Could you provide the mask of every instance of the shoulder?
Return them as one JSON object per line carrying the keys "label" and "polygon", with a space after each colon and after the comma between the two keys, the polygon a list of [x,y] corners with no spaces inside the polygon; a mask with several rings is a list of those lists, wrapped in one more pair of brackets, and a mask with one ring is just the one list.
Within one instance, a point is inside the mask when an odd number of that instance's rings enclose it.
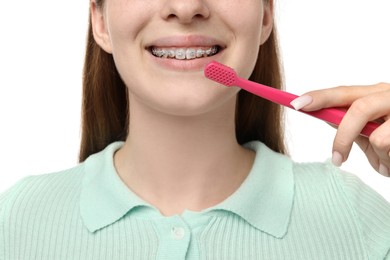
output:
{"label": "shoulder", "polygon": [[60,210],[68,209],[66,207],[73,207],[78,203],[83,185],[87,182],[93,181],[97,174],[105,170],[109,166],[113,167],[113,154],[124,142],[115,142],[102,151],[92,155],[83,162],[72,168],[57,172],[39,175],[30,176],[26,177],[18,182],[12,187],[0,195],[0,225],[3,221],[12,219],[13,214],[21,215],[39,211],[42,212],[50,212],[50,214],[60,214]]}
{"label": "shoulder", "polygon": [[384,258],[384,256],[390,257],[390,203],[387,201],[380,195],[354,175],[343,172],[343,173],[335,175],[340,186],[344,189],[345,195],[349,202],[350,206],[353,210],[360,227],[362,234],[365,239],[367,246],[373,257],[379,257]]}
{"label": "shoulder", "polygon": [[390,255],[390,203],[379,194],[353,174],[341,170],[333,165],[329,162],[323,163],[293,163],[296,194],[306,197],[310,197],[311,202],[320,205],[330,211],[334,211],[334,215],[349,217],[348,221],[356,226],[369,255],[374,259],[382,259]]}
{"label": "shoulder", "polygon": [[73,168],[58,172],[46,174],[29,176],[22,179],[13,186],[1,194],[0,195],[0,223],[11,216],[13,214],[20,214],[32,209],[37,209],[48,206],[49,201],[53,201],[55,200],[59,203],[66,201],[71,196],[77,193],[80,188],[84,173],[84,164],[81,164]]}

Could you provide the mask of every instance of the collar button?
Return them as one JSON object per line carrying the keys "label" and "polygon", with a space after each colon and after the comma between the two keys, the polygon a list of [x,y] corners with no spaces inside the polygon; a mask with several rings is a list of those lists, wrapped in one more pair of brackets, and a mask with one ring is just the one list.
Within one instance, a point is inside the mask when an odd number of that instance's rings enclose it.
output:
{"label": "collar button", "polygon": [[171,230],[171,234],[173,239],[178,240],[180,240],[184,238],[185,234],[185,229],[181,227],[173,227]]}

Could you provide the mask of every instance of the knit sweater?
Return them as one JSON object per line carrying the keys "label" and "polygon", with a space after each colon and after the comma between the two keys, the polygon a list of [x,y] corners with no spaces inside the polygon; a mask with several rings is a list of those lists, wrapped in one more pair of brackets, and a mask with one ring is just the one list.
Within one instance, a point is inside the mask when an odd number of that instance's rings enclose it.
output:
{"label": "knit sweater", "polygon": [[179,259],[244,260],[261,259],[328,259],[333,260],[390,259],[390,206],[387,201],[353,175],[343,172],[329,163],[296,163],[286,156],[273,152],[262,143],[252,142],[245,145],[256,152],[256,157],[250,173],[238,189],[229,197],[219,204],[199,212],[187,210],[180,215],[164,216],[152,205],[144,201],[129,189],[118,176],[113,163],[113,155],[124,143],[117,142],[110,145],[104,150],[89,157],[86,161],[71,169],[49,174],[26,177],[0,196],[0,260],[25,260],[29,259],[50,260],[155,259],[172,260]]}

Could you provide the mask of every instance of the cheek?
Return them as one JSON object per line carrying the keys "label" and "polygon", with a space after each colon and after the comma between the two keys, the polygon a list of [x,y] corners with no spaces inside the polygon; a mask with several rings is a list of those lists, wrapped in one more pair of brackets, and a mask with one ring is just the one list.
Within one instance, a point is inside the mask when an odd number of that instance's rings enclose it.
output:
{"label": "cheek", "polygon": [[243,34],[251,32],[254,37],[255,34],[259,35],[261,28],[263,12],[263,5],[261,0],[250,0],[242,1],[232,0],[225,4],[220,8],[222,9],[220,13],[224,14],[224,20],[236,31],[242,32]]}
{"label": "cheek", "polygon": [[248,78],[251,74],[255,65],[261,41],[262,24],[263,16],[263,10],[262,1],[254,1],[249,0],[245,1],[235,1],[231,0],[229,6],[225,6],[226,10],[225,10],[223,19],[225,24],[228,25],[234,36],[232,48],[232,54],[234,58],[231,65],[233,65],[237,72],[241,77]]}
{"label": "cheek", "polygon": [[257,28],[248,26],[248,28],[241,30],[237,36],[236,47],[234,50],[236,59],[239,59],[238,62],[240,65],[237,69],[237,73],[242,77],[247,78],[251,75],[256,63],[260,46],[261,27],[255,27]]}
{"label": "cheek", "polygon": [[112,45],[113,50],[115,53],[115,50],[120,51],[124,47],[123,45],[127,46],[131,43],[137,42],[140,36],[140,33],[145,26],[150,20],[154,12],[155,7],[145,4],[144,1],[137,0],[133,1],[125,0],[112,0],[106,10],[108,19],[107,20],[108,30],[110,37]]}
{"label": "cheek", "polygon": [[240,21],[236,24],[237,32],[242,38],[247,40],[250,45],[256,46],[256,49],[260,44],[261,35],[262,29],[262,19],[263,17],[262,12],[263,11],[259,10],[252,9],[247,12],[245,12],[244,17],[235,19]]}

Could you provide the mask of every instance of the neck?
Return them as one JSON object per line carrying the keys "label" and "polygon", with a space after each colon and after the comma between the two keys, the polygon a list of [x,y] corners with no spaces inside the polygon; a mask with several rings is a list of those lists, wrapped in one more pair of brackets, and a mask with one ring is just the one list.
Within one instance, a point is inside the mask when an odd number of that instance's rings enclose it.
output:
{"label": "neck", "polygon": [[251,167],[255,154],[243,148],[237,142],[235,136],[234,114],[235,100],[219,111],[195,116],[176,116],[158,113],[147,108],[134,105],[131,108],[129,135],[125,144],[115,155],[115,165],[120,177],[131,190],[146,201],[155,206],[165,215],[179,214],[186,209],[198,211],[216,205],[225,199],[237,189],[246,177]]}

